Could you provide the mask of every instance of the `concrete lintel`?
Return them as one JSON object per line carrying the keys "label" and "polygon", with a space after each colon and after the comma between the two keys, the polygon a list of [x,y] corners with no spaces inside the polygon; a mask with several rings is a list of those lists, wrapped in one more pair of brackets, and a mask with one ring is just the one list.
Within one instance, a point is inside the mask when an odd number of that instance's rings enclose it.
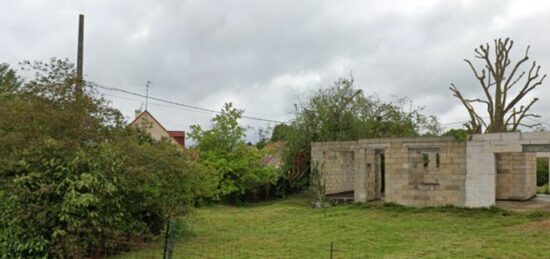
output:
{"label": "concrete lintel", "polygon": [[545,140],[549,140],[550,138],[550,131],[542,131],[540,132],[529,132],[521,133],[521,139],[524,140],[538,140],[536,139]]}
{"label": "concrete lintel", "polygon": [[545,157],[549,157],[550,159],[550,152],[537,152],[536,155],[538,157],[544,158]]}

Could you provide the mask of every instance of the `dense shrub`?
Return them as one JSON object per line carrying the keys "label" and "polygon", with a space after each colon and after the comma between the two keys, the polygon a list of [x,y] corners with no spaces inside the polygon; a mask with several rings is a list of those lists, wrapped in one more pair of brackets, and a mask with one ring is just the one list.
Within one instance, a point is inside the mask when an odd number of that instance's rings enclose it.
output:
{"label": "dense shrub", "polygon": [[167,219],[185,214],[198,197],[208,197],[216,186],[207,168],[191,159],[189,152],[183,151],[166,141],[155,141],[149,135],[123,124],[119,111],[111,108],[89,88],[80,96],[75,95],[72,65],[64,61],[53,60],[49,63],[27,63],[27,67],[36,72],[36,78],[15,87],[3,87],[0,94],[0,194],[0,257],[14,258],[56,257],[60,258],[90,256],[92,246],[106,246],[108,241],[150,238],[160,233]]}
{"label": "dense shrub", "polygon": [[549,171],[548,173],[549,165],[549,159],[547,158],[537,158],[537,186],[544,186],[542,185],[548,184],[549,178]]}
{"label": "dense shrub", "polygon": [[449,136],[454,138],[455,140],[460,141],[467,141],[469,137],[469,133],[468,130],[464,129],[450,129],[441,135],[445,136]]}
{"label": "dense shrub", "polygon": [[240,202],[250,200],[255,200],[259,192],[276,183],[280,177],[280,172],[274,168],[262,165],[261,161],[264,154],[253,146],[249,146],[244,141],[245,129],[237,123],[244,111],[233,108],[231,102],[224,105],[220,114],[216,115],[212,120],[212,127],[207,130],[202,129],[199,125],[192,125],[192,130],[188,135],[196,142],[194,148],[200,155],[200,162],[204,167],[209,168],[214,171],[217,179],[216,198],[228,202]]}

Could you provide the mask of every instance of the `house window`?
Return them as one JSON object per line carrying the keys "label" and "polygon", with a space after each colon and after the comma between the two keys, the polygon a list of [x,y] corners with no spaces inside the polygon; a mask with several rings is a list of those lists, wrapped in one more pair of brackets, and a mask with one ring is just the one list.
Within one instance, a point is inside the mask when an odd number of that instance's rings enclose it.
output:
{"label": "house window", "polygon": [[439,168],[440,166],[440,154],[438,153],[436,153],[436,168]]}

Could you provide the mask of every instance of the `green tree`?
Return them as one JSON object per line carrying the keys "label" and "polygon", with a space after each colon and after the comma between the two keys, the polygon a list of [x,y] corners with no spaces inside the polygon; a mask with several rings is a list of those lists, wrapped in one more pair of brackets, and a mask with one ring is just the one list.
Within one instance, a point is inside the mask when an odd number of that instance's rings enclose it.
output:
{"label": "green tree", "polygon": [[396,137],[408,137],[424,135],[439,135],[440,127],[436,117],[424,115],[421,107],[416,107],[409,103],[406,98],[400,99],[395,103],[383,102],[375,96],[366,96],[362,90],[355,88],[354,80],[352,76],[345,78],[340,78],[331,87],[319,90],[306,101],[295,105],[295,116],[288,129],[284,129],[287,140],[285,155],[287,178],[290,182],[290,188],[302,189],[307,182],[310,162],[310,146],[313,141],[344,141],[365,138]]}
{"label": "green tree", "polygon": [[0,94],[3,93],[10,93],[14,92],[21,86],[22,82],[22,80],[17,75],[15,71],[9,67],[9,65],[5,63],[1,63],[0,66]]}
{"label": "green tree", "polygon": [[465,129],[450,129],[444,133],[443,132],[443,136],[451,136],[455,138],[457,140],[464,141],[468,140],[469,134],[469,130]]}
{"label": "green tree", "polygon": [[271,130],[271,127],[266,127],[268,128],[259,128],[257,132],[258,136],[258,140],[255,145],[257,149],[263,149],[270,141],[269,135]]}
{"label": "green tree", "polygon": [[262,186],[274,184],[279,177],[279,173],[273,168],[262,166],[261,161],[263,154],[257,148],[247,145],[244,140],[245,134],[245,128],[241,126],[238,122],[242,115],[243,111],[235,108],[231,103],[226,103],[219,114],[212,119],[212,125],[210,129],[205,130],[198,125],[191,126],[191,131],[188,136],[196,142],[195,148],[199,151],[201,163],[207,168],[211,168],[216,171],[219,180],[217,190],[217,196],[221,199],[232,202],[238,202],[243,200],[247,194],[254,196],[259,191]]}
{"label": "green tree", "polygon": [[118,111],[110,107],[105,100],[94,93],[93,89],[87,87],[77,103],[74,92],[74,68],[68,61],[54,59],[49,63],[27,62],[23,65],[33,72],[35,77],[21,85],[18,91],[0,94],[0,196],[0,258],[37,258],[94,257],[88,248],[95,246],[112,247],[112,242],[127,241],[133,237],[147,238],[159,233],[167,219],[185,214],[198,198],[212,195],[217,183],[212,181],[211,171],[193,160],[191,154],[180,150],[166,141],[155,141],[147,134],[124,124]]}
{"label": "green tree", "polygon": [[272,142],[281,141],[287,141],[289,138],[289,133],[290,135],[292,130],[291,126],[290,126],[286,124],[283,123],[276,125],[273,129],[270,141],[271,140]]}

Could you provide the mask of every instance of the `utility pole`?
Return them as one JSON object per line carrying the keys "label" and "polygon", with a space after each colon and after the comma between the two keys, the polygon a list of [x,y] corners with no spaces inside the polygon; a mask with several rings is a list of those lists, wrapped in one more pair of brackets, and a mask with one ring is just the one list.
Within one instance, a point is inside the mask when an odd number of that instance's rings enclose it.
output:
{"label": "utility pole", "polygon": [[152,83],[153,82],[147,81],[146,84],[146,95],[145,110],[146,111],[148,110],[148,106],[149,90],[150,86]]}
{"label": "utility pole", "polygon": [[84,15],[80,13],[79,18],[78,34],[77,65],[76,92],[77,96],[81,95],[83,90],[83,53],[84,31]]}

